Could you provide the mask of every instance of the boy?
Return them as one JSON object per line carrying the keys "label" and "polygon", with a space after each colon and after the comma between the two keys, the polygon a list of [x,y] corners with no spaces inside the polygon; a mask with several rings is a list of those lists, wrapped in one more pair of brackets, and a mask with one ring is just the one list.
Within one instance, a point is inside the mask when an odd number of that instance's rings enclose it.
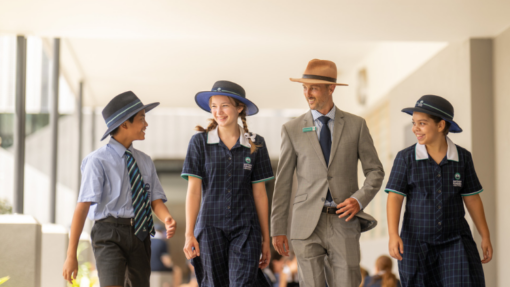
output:
{"label": "boy", "polygon": [[150,157],[132,146],[132,141],[145,139],[145,130],[148,125],[145,119],[145,113],[156,107],[159,103],[144,105],[133,92],[128,91],[113,98],[104,109],[102,113],[108,128],[101,140],[111,135],[109,143],[88,155],[82,162],[82,183],[72,223],[67,257],[63,269],[63,277],[70,282],[76,278],[78,266],[76,251],[86,216],[95,221],[91,234],[92,244],[101,287],[110,286],[149,286],[150,270],[150,234],[155,236],[152,210],[165,225],[167,238],[172,237],[175,232],[176,224],[165,205],[166,197],[157,176],[155,167]]}

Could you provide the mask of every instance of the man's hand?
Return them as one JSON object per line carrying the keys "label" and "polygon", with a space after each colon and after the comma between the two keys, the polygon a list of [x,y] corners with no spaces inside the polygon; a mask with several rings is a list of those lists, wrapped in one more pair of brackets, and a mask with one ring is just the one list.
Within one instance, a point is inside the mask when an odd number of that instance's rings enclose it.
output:
{"label": "man's hand", "polygon": [[174,219],[170,216],[165,218],[165,224],[167,239],[173,237],[174,234],[176,230],[176,223]]}
{"label": "man's hand", "polygon": [[76,279],[78,271],[78,265],[77,258],[75,257],[67,257],[63,267],[63,276],[65,280],[72,284],[72,279]]}
{"label": "man's hand", "polygon": [[280,235],[278,236],[274,236],[272,240],[275,250],[281,255],[285,256],[289,256],[289,247],[288,240],[286,236],[287,235]]}
{"label": "man's hand", "polygon": [[358,201],[354,198],[348,198],[343,202],[337,205],[337,209],[340,209],[335,212],[338,214],[343,213],[338,217],[341,218],[345,217],[349,215],[350,215],[346,220],[346,221],[350,221],[360,210],[360,206]]}

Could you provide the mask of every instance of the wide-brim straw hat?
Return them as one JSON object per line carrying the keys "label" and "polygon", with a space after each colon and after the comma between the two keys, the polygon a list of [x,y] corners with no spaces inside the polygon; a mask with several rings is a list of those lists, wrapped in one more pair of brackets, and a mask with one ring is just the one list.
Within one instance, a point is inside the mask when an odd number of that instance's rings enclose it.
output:
{"label": "wide-brim straw hat", "polygon": [[209,104],[209,99],[213,96],[217,95],[221,95],[231,97],[236,99],[240,101],[246,105],[246,115],[249,116],[257,114],[259,110],[257,106],[253,102],[246,98],[246,94],[244,89],[239,85],[233,82],[227,81],[217,81],[212,87],[211,91],[206,91],[198,92],[195,96],[195,100],[198,106],[205,111],[210,113],[211,111]]}
{"label": "wide-brim straw hat", "polygon": [[348,86],[347,84],[337,83],[337,68],[335,63],[327,60],[313,59],[308,64],[302,77],[303,78],[290,78],[291,81],[309,84],[323,84],[343,86]]}

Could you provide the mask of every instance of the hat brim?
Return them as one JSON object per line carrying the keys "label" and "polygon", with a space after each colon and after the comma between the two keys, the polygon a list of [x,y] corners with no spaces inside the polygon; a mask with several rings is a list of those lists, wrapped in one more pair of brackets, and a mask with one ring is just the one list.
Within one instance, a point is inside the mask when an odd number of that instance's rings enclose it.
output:
{"label": "hat brim", "polygon": [[348,84],[339,83],[327,81],[314,79],[295,78],[290,78],[290,81],[295,82],[310,84],[325,84],[341,86],[348,86]]}
{"label": "hat brim", "polygon": [[145,110],[146,113],[158,106],[161,103],[157,102],[156,103],[152,103],[139,108],[139,109],[134,110],[130,113],[127,114],[115,121],[115,123],[109,127],[103,136],[102,135],[101,141],[105,139],[112,131],[118,127],[123,123],[128,120],[128,119],[142,110]]}
{"label": "hat brim", "polygon": [[219,92],[207,91],[196,93],[195,100],[198,106],[205,111],[210,113],[211,112],[209,104],[209,100],[212,96],[219,95],[231,97],[236,99],[240,101],[246,105],[246,112],[247,116],[251,116],[257,114],[259,111],[258,107],[254,103],[247,99],[243,97],[239,96],[235,94]]}
{"label": "hat brim", "polygon": [[463,131],[457,123],[452,119],[446,118],[442,115],[439,113],[432,112],[432,111],[417,107],[414,107],[410,108],[406,108],[401,111],[412,116],[415,111],[439,117],[444,120],[450,123],[451,125],[449,131],[449,132],[454,133],[460,133]]}

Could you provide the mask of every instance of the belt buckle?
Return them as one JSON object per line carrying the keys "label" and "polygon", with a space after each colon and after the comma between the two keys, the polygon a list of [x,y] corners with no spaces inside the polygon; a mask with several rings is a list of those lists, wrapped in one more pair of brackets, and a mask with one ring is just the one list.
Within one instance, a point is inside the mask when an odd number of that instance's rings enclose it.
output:
{"label": "belt buckle", "polygon": [[130,220],[131,226],[134,226],[134,221],[132,217]]}
{"label": "belt buckle", "polygon": [[326,209],[326,213],[331,214],[333,214],[328,211],[331,210],[335,207],[326,207],[327,211]]}

